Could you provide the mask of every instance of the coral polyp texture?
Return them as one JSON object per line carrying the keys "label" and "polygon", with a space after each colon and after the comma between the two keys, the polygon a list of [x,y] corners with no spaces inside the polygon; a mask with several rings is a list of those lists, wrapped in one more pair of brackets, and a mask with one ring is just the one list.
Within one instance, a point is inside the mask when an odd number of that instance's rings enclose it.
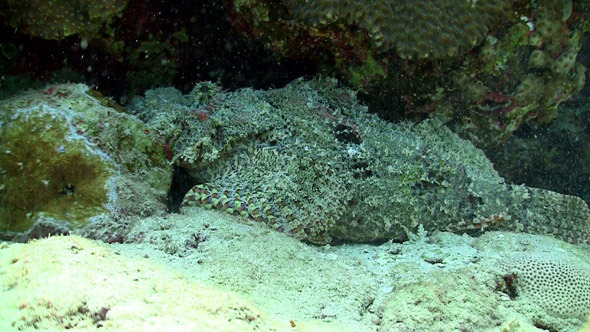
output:
{"label": "coral polyp texture", "polygon": [[378,0],[365,1],[351,0],[339,1],[329,0],[311,1],[285,0],[283,1],[295,16],[307,24],[315,26],[326,26],[332,24],[343,23],[350,26],[355,25],[369,32],[371,39],[380,50],[394,49],[399,56],[410,59],[452,57],[461,54],[477,45],[483,38],[491,26],[497,22],[511,2],[507,0],[476,1],[456,0],[431,1],[423,0],[416,1]]}
{"label": "coral polyp texture", "polygon": [[31,91],[0,101],[0,223],[0,238],[21,239],[85,229],[98,236],[107,230],[105,226],[112,220],[123,220],[130,217],[154,214],[163,209],[163,204],[171,179],[171,173],[162,144],[140,120],[122,112],[120,107],[84,85],[67,84],[51,86],[39,91]]}
{"label": "coral polyp texture", "polygon": [[536,1],[450,1],[309,1],[283,0],[281,6],[269,0],[233,1],[231,21],[236,29],[258,40],[269,49],[285,57],[314,59],[323,73],[335,73],[356,89],[366,94],[366,100],[376,107],[372,110],[391,118],[434,116],[451,126],[453,130],[485,150],[500,145],[515,131],[526,123],[544,124],[556,117],[558,105],[581,90],[585,83],[585,67],[576,60],[588,22],[588,11],[584,2],[568,0]]}
{"label": "coral polyp texture", "polygon": [[590,314],[590,265],[584,259],[577,258],[572,254],[560,251],[549,253],[518,253],[500,263],[499,267],[505,271],[504,279],[510,281],[512,289],[509,293],[513,296],[520,310],[534,316],[535,323],[542,326],[560,326],[573,325],[577,322],[582,321]]}
{"label": "coral polyp texture", "polygon": [[96,33],[101,27],[124,9],[128,0],[23,0],[21,1],[8,1],[3,4],[5,16],[5,23],[12,26],[22,32],[41,38],[59,40],[78,33],[89,35]]}
{"label": "coral polyp texture", "polygon": [[186,194],[183,204],[219,209],[265,223],[271,228],[311,242],[328,243],[334,240],[367,241],[386,239],[403,240],[421,225],[428,230],[473,231],[500,229],[553,235],[572,242],[586,242],[590,234],[590,214],[585,203],[578,198],[504,183],[481,151],[436,121],[391,123],[379,119],[358,102],[354,92],[339,87],[335,79],[319,79],[309,82],[297,80],[284,88],[266,91],[242,90],[227,93],[210,83],[198,84],[190,95],[184,95],[172,88],[151,90],[133,102],[132,110],[171,145],[173,160],[191,174],[199,184]]}
{"label": "coral polyp texture", "polygon": [[586,70],[583,64],[576,61],[577,55],[582,46],[583,28],[588,18],[581,13],[577,3],[570,0],[551,1],[535,2],[519,8],[519,20],[508,25],[497,34],[487,37],[482,43],[476,58],[467,57],[463,63],[464,69],[454,73],[453,84],[444,88],[450,93],[444,95],[463,105],[462,111],[450,110],[451,105],[444,105],[449,110],[447,116],[453,113],[453,130],[461,133],[479,146],[494,147],[501,143],[524,123],[545,124],[557,117],[558,105],[580,91],[585,84]]}

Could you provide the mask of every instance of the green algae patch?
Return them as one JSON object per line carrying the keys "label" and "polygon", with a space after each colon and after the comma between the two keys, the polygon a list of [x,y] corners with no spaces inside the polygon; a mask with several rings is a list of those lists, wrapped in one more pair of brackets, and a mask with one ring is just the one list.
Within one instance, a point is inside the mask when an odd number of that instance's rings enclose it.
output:
{"label": "green algae patch", "polygon": [[3,129],[0,144],[0,187],[0,232],[27,231],[37,219],[39,212],[45,216],[66,221],[75,227],[79,227],[89,218],[95,215],[108,212],[105,206],[108,200],[107,183],[109,178],[115,175],[112,163],[95,151],[91,150],[83,137],[72,138],[70,131],[61,119],[39,110],[32,110],[31,114],[21,114]]}
{"label": "green algae patch", "polygon": [[167,192],[170,187],[172,172],[166,153],[167,144],[145,124],[112,101],[82,84],[65,84],[47,87],[43,90],[29,91],[0,102],[0,219],[0,238],[21,239],[77,230],[86,234],[110,240],[114,237],[113,232],[127,224],[124,220],[164,212]]}

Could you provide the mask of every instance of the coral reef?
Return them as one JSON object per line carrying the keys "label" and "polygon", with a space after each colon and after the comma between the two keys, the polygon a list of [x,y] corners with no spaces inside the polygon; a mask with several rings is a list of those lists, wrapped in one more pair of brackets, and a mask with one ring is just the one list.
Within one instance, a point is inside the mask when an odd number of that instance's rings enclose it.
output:
{"label": "coral reef", "polygon": [[94,35],[107,23],[124,9],[129,0],[48,0],[23,0],[21,1],[6,1],[0,2],[0,7],[4,13],[4,23],[30,35],[47,39],[59,40],[75,34],[81,34],[88,37]]}
{"label": "coral reef", "polygon": [[[183,90],[190,89],[195,81],[210,80],[223,82],[225,87],[230,88],[249,86],[258,88],[273,85],[284,85],[298,76],[313,75],[316,71],[315,66],[304,61],[286,60],[277,61],[276,56],[254,41],[243,38],[233,30],[228,21],[223,0],[164,0],[160,1],[122,0],[91,1],[85,0],[43,1],[36,0],[14,1],[1,0],[0,8],[0,53],[0,90],[14,91],[13,87],[20,86],[29,79],[41,80],[41,85],[76,82],[92,85],[118,102],[125,104],[134,96],[150,88],[173,85]],[[58,72],[68,69],[79,76],[75,79],[64,79]],[[92,16],[100,7],[109,5],[124,8],[115,14],[109,7]],[[25,20],[37,20],[39,24],[28,29]],[[81,20],[85,20],[82,28],[72,27]],[[68,23],[63,15],[74,16]],[[48,3],[57,3],[51,7],[46,7]],[[69,6],[63,13],[61,6]],[[42,3],[39,8],[35,8],[35,3]]]}
{"label": "coral reef", "polygon": [[97,150],[92,150],[81,137],[75,140],[67,139],[71,131],[64,119],[42,111],[29,114],[18,114],[15,120],[4,126],[0,148],[3,153],[0,163],[2,171],[2,198],[1,219],[3,223],[2,231],[13,231],[22,232],[30,229],[36,218],[28,215],[36,211],[41,211],[45,214],[54,215],[73,215],[72,222],[76,223],[95,215],[106,212],[106,204],[108,200],[108,179],[116,175],[116,170],[110,160],[103,158]]}
{"label": "coral reef", "polygon": [[510,1],[506,0],[480,1],[445,0],[434,3],[430,1],[381,1],[377,0],[367,1],[350,0],[342,1],[325,0],[309,2],[294,0],[284,0],[285,5],[296,18],[312,26],[327,26],[339,23],[349,26],[357,25],[359,29],[367,31],[374,44],[383,51],[394,49],[401,58],[410,59],[452,57],[461,54],[479,44],[491,26],[505,13]]}
{"label": "coral reef", "polygon": [[240,90],[232,93],[224,92],[211,83],[198,84],[189,96],[169,88],[148,91],[145,98],[135,99],[132,110],[169,143],[174,160],[200,183],[185,195],[184,205],[199,205],[249,217],[275,229],[314,243],[327,243],[333,240],[366,241],[385,239],[403,240],[421,225],[428,230],[476,231],[491,228],[549,234],[574,242],[586,242],[590,237],[590,213],[585,203],[577,198],[524,187],[506,185],[480,150],[435,121],[425,121],[416,125],[406,122],[391,124],[367,113],[367,108],[359,104],[353,91],[338,88],[338,81],[331,79],[321,79],[310,82],[298,80],[284,88],[266,91]]}
{"label": "coral reef", "polygon": [[461,63],[464,69],[454,73],[453,84],[444,88],[449,92],[442,97],[452,99],[455,104],[454,109],[463,109],[458,112],[449,108],[449,116],[456,118],[451,121],[452,128],[481,147],[492,148],[503,142],[524,123],[544,124],[554,119],[557,115],[557,108],[561,103],[580,91],[585,84],[586,68],[575,59],[582,46],[583,24],[587,18],[582,15],[571,0],[537,2],[518,9],[519,20],[501,30],[498,34],[486,38],[480,47],[480,51],[476,57],[468,57]]}
{"label": "coral reef", "polygon": [[585,67],[575,60],[589,15],[583,4],[569,0],[547,1],[446,1],[434,3],[423,1],[372,1],[368,2],[346,1],[284,1],[284,8],[271,1],[236,1],[230,9],[235,29],[259,40],[269,49],[285,57],[316,59],[322,73],[337,73],[356,89],[365,93],[374,110],[389,118],[435,116],[481,148],[491,148],[500,144],[525,122],[546,123],[555,117],[557,105],[582,89],[585,81]]}
{"label": "coral reef", "polygon": [[588,247],[563,243],[555,239],[541,236],[523,236],[513,233],[489,232],[476,240],[472,245],[480,251],[492,253],[496,258],[486,264],[496,279],[496,291],[506,296],[505,304],[510,308],[525,317],[527,321],[543,330],[566,331],[577,331],[583,323],[590,311],[590,265],[587,258],[588,252]]}
{"label": "coral reef", "polygon": [[4,237],[20,239],[83,229],[95,231],[97,236],[108,234],[107,229],[96,226],[113,219],[120,220],[135,216],[145,216],[163,210],[163,203],[171,181],[171,167],[168,163],[163,145],[142,122],[124,112],[122,108],[84,85],[67,84],[51,86],[43,90],[29,91],[0,102],[0,148],[2,152],[0,156],[0,234]]}

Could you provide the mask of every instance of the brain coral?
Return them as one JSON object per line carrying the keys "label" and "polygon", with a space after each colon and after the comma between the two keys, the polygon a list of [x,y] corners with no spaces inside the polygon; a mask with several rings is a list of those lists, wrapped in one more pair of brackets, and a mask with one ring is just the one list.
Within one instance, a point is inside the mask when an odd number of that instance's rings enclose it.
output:
{"label": "brain coral", "polygon": [[590,267],[587,263],[569,256],[551,253],[551,256],[539,253],[518,255],[502,265],[515,275],[515,282],[518,287],[517,298],[521,304],[538,307],[545,311],[547,315],[534,318],[540,323],[562,330],[558,327],[566,321],[575,320],[583,321],[590,312]]}
{"label": "brain coral", "polygon": [[351,0],[337,1],[331,0],[311,1],[283,0],[285,4],[296,17],[313,26],[322,26],[342,22],[348,25],[355,25],[369,32],[375,44],[384,50],[395,49],[402,58],[438,58],[455,56],[470,49],[481,41],[488,30],[500,17],[510,1],[504,0],[479,1],[457,0],[429,1],[425,0],[413,1],[387,1],[373,0],[365,1]]}

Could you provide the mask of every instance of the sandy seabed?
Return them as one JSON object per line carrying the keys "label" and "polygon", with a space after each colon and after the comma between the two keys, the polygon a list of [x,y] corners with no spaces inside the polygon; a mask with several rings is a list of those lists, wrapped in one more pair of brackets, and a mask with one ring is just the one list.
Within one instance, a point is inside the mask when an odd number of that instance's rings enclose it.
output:
{"label": "sandy seabed", "polygon": [[336,246],[312,246],[243,219],[215,211],[190,208],[179,214],[140,220],[129,234],[137,243],[110,245],[76,236],[57,236],[24,244],[4,243],[0,245],[0,331],[329,331],[404,331],[548,331],[538,323],[543,322],[559,327],[559,331],[578,331],[582,324],[581,320],[552,317],[526,299],[512,298],[500,289],[501,275],[499,263],[517,253],[562,254],[588,260],[590,250],[587,245],[571,245],[549,237],[501,232],[490,232],[478,237],[438,232],[431,234],[421,232],[405,243],[347,244]]}

